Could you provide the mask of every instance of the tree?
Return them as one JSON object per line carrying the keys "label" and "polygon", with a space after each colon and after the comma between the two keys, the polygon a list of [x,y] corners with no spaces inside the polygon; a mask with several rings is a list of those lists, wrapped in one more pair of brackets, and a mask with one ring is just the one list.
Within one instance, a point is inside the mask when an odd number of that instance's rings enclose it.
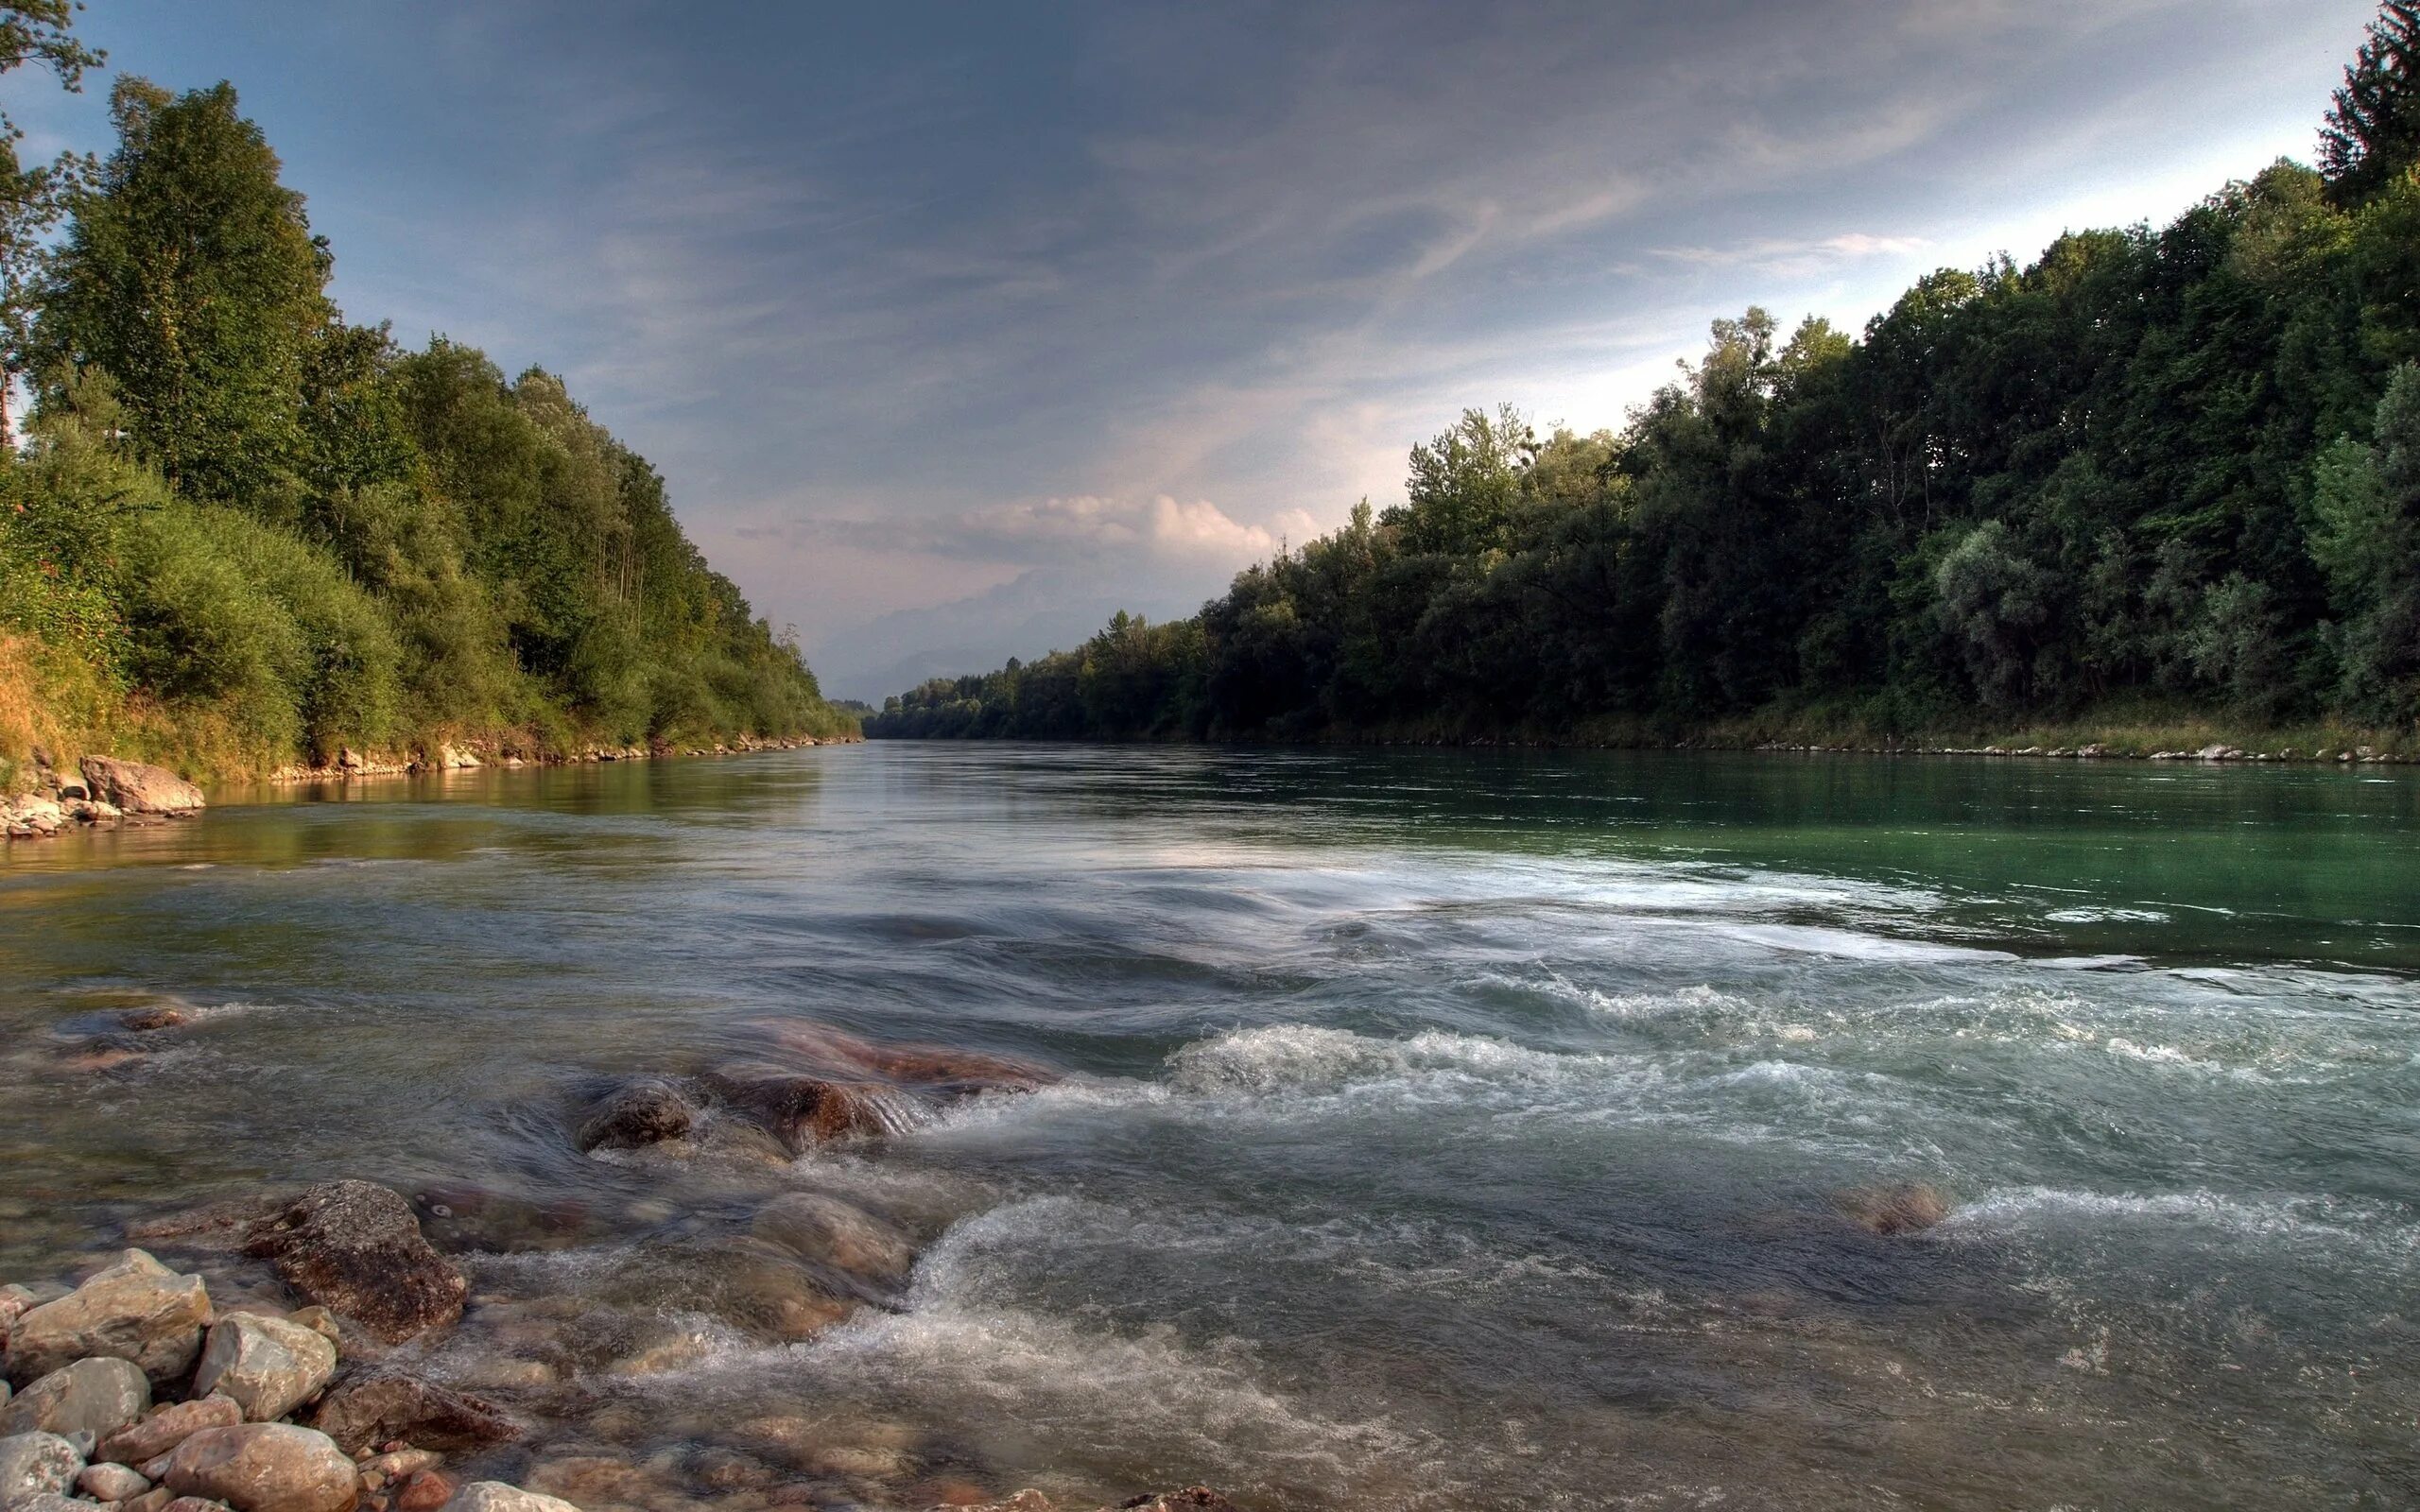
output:
{"label": "tree", "polygon": [[[24,164],[18,150],[25,130],[0,110],[0,436],[8,432],[10,388],[26,369],[26,349],[31,336],[36,290],[49,262],[48,236],[97,167],[91,155],[64,151],[45,163]],[[83,71],[103,65],[105,55],[79,43],[68,32],[74,11],[83,8],[77,0],[0,0],[0,77],[30,62],[49,68],[69,93],[80,93]]]}
{"label": "tree", "polygon": [[2420,0],[2385,0],[2334,98],[2320,138],[2321,165],[2338,204],[2364,202],[2420,158]]}
{"label": "tree", "polygon": [[235,505],[271,521],[290,521],[304,454],[303,400],[306,356],[335,315],[323,293],[331,264],[325,243],[310,232],[301,196],[280,183],[280,163],[255,124],[240,116],[235,91],[226,83],[176,97],[142,79],[127,77],[112,90],[112,112],[121,141],[100,172],[98,192],[84,197],[46,289],[38,344],[45,399],[59,395],[69,372],[96,368],[108,373],[124,404],[134,445],[181,492],[197,499]]}

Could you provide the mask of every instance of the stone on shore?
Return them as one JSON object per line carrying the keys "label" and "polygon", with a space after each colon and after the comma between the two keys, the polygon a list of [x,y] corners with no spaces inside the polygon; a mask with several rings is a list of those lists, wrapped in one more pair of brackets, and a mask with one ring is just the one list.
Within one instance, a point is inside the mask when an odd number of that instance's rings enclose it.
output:
{"label": "stone on shore", "polygon": [[137,1471],[122,1464],[112,1462],[89,1464],[77,1477],[76,1486],[78,1492],[98,1502],[111,1503],[130,1500],[151,1489],[151,1483]]}
{"label": "stone on shore", "polygon": [[66,1494],[85,1464],[84,1455],[66,1437],[45,1432],[28,1432],[0,1437],[0,1507],[9,1507],[24,1499],[44,1493]]}
{"label": "stone on shore", "polygon": [[270,1421],[284,1417],[324,1388],[336,1370],[337,1348],[320,1332],[299,1321],[235,1314],[221,1319],[210,1329],[194,1382],[194,1392],[204,1395],[215,1393],[233,1400],[251,1421]]}
{"label": "stone on shore", "polygon": [[239,1512],[348,1512],[357,1498],[355,1464],[326,1434],[286,1423],[246,1423],[233,1427],[205,1429],[185,1439],[171,1455],[161,1482],[180,1496],[199,1496],[223,1502]]}
{"label": "stone on shore", "polygon": [[123,1358],[96,1357],[80,1360],[44,1375],[19,1391],[0,1413],[0,1435],[40,1431],[62,1436],[88,1435],[96,1444],[135,1422],[151,1401],[150,1383],[141,1367]]}
{"label": "stone on shore", "polygon": [[90,797],[128,813],[183,816],[198,812],[206,805],[201,789],[159,766],[97,755],[86,755],[78,763]]}
{"label": "stone on shore", "polygon": [[136,1466],[171,1452],[193,1434],[204,1429],[233,1426],[243,1421],[242,1406],[225,1396],[204,1396],[197,1400],[158,1406],[140,1421],[103,1440],[97,1452],[102,1459]]}
{"label": "stone on shore", "polygon": [[337,1180],[312,1187],[275,1216],[254,1225],[244,1241],[247,1255],[270,1259],[286,1284],[308,1300],[358,1322],[385,1343],[399,1344],[429,1329],[451,1324],[462,1314],[466,1279],[428,1245],[407,1201],[394,1192],[365,1180]]}
{"label": "stone on shore", "polygon": [[398,1439],[422,1448],[449,1452],[474,1450],[519,1438],[521,1428],[492,1403],[408,1375],[376,1375],[338,1382],[320,1401],[307,1421],[350,1451]]}
{"label": "stone on shore", "polygon": [[126,1359],[140,1366],[155,1384],[176,1380],[190,1369],[200,1349],[212,1309],[201,1279],[175,1274],[142,1249],[129,1249],[117,1263],[88,1279],[67,1296],[26,1311],[9,1327],[5,1373],[21,1386],[76,1361],[95,1356]]}
{"label": "stone on shore", "polygon": [[481,1481],[462,1486],[445,1505],[445,1512],[580,1512],[573,1504],[556,1498],[494,1481]]}
{"label": "stone on shore", "polygon": [[662,1078],[648,1078],[625,1086],[599,1102],[575,1139],[579,1151],[636,1148],[682,1137],[691,1129],[696,1111],[675,1085]]}

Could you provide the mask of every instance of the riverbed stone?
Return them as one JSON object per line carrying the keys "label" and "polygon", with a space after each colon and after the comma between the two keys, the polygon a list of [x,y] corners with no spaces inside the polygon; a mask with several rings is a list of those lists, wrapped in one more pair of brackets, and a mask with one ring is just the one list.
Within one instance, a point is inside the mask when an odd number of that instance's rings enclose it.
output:
{"label": "riverbed stone", "polygon": [[325,1433],[349,1451],[372,1447],[389,1440],[402,1440],[417,1447],[451,1452],[474,1450],[518,1439],[522,1429],[492,1402],[408,1375],[384,1374],[342,1380],[333,1385],[308,1418],[309,1425]]}
{"label": "riverbed stone", "polygon": [[140,1421],[105,1439],[99,1447],[100,1458],[138,1466],[171,1452],[188,1436],[204,1429],[233,1426],[243,1420],[242,1406],[228,1397],[206,1395],[195,1400],[157,1406]]}
{"label": "riverbed stone", "polygon": [[121,1502],[130,1500],[151,1489],[151,1483],[137,1471],[122,1464],[112,1462],[89,1464],[77,1477],[76,1486],[78,1492],[98,1502]]}
{"label": "riverbed stone", "polygon": [[47,1374],[23,1388],[0,1412],[0,1435],[42,1431],[68,1437],[83,1433],[98,1443],[136,1421],[150,1403],[150,1383],[141,1367],[127,1359],[98,1357],[80,1360]]}
{"label": "riverbed stone", "polygon": [[93,1512],[93,1503],[63,1493],[43,1491],[6,1503],[7,1512]]}
{"label": "riverbed stone", "polygon": [[820,1143],[850,1138],[875,1137],[898,1131],[902,1121],[893,1090],[870,1082],[847,1082],[818,1075],[794,1074],[756,1068],[722,1068],[710,1074],[706,1082],[715,1094],[767,1129],[795,1154]]}
{"label": "riverbed stone", "polygon": [[683,1137],[690,1130],[695,1119],[695,1109],[678,1086],[666,1078],[649,1077],[625,1085],[597,1103],[575,1138],[577,1145],[583,1153],[600,1149],[631,1149]]}
{"label": "riverbed stone", "polygon": [[337,1346],[314,1329],[293,1320],[239,1314],[222,1318],[210,1329],[194,1380],[196,1393],[220,1395],[233,1400],[252,1422],[281,1418],[322,1390],[335,1373],[337,1357]]}
{"label": "riverbed stone", "polygon": [[1953,1207],[1946,1194],[1929,1183],[1909,1182],[1850,1190],[1837,1194],[1834,1201],[1843,1214],[1858,1226],[1879,1235],[1888,1236],[1922,1231],[1937,1225],[1946,1217]]}
{"label": "riverbed stone", "polygon": [[36,1431],[0,1436],[0,1507],[8,1507],[23,1499],[43,1493],[65,1494],[84,1466],[84,1455],[66,1438],[51,1433]]}
{"label": "riverbed stone", "polygon": [[450,1502],[457,1493],[457,1487],[451,1479],[434,1468],[416,1471],[405,1478],[394,1493],[394,1504],[399,1512],[437,1512]]}
{"label": "riverbed stone", "polygon": [[115,1263],[91,1277],[66,1296],[26,1312],[9,1329],[6,1361],[8,1377],[20,1387],[80,1358],[108,1357],[130,1360],[157,1384],[183,1376],[199,1354],[211,1310],[205,1285],[199,1277],[177,1275],[141,1249],[128,1249]]}
{"label": "riverbed stone", "polygon": [[810,1262],[828,1265],[851,1275],[892,1284],[904,1280],[913,1265],[916,1252],[908,1235],[891,1224],[850,1203],[821,1194],[795,1191],[771,1199],[759,1211],[753,1225],[754,1235]]}
{"label": "riverbed stone", "polygon": [[0,1335],[4,1335],[8,1328],[18,1316],[39,1304],[39,1299],[30,1288],[19,1283],[9,1283],[0,1287]]}
{"label": "riverbed stone", "polygon": [[480,1481],[462,1486],[445,1505],[444,1512],[579,1512],[578,1508],[568,1502],[495,1481]]}
{"label": "riverbed stone", "polygon": [[354,1462],[326,1434],[286,1423],[245,1423],[233,1427],[205,1429],[185,1439],[171,1455],[161,1481],[180,1496],[199,1496],[224,1502],[238,1512],[347,1512],[357,1499]]}
{"label": "riverbed stone", "polygon": [[78,764],[90,796],[129,813],[183,816],[198,812],[206,805],[202,790],[163,767],[99,755],[85,755]]}
{"label": "riverbed stone", "polygon": [[396,1344],[459,1318],[467,1287],[464,1276],[427,1244],[409,1204],[400,1194],[371,1182],[347,1179],[313,1186],[276,1215],[251,1227],[243,1245],[246,1254],[271,1260],[283,1280],[303,1297],[356,1321],[386,1343]]}
{"label": "riverbed stone", "polygon": [[1144,1494],[1117,1503],[1115,1509],[1104,1508],[1100,1512],[1237,1512],[1234,1503],[1221,1494],[1202,1485],[1173,1491]]}

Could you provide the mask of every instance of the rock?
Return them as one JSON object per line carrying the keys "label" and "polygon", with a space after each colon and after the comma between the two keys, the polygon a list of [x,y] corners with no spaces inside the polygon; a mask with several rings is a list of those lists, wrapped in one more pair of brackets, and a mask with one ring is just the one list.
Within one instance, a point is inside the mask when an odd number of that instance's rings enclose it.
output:
{"label": "rock", "polygon": [[9,1507],[25,1498],[43,1493],[65,1494],[84,1466],[84,1455],[65,1437],[39,1430],[0,1437],[0,1507]]}
{"label": "rock", "polygon": [[1146,1494],[1118,1503],[1116,1512],[1238,1512],[1234,1503],[1222,1495],[1205,1486],[1198,1486],[1176,1491]]}
{"label": "rock", "polygon": [[914,1127],[918,1108],[892,1090],[872,1083],[842,1083],[825,1077],[744,1070],[725,1070],[710,1074],[707,1085],[719,1096],[760,1124],[795,1153],[820,1143],[852,1137],[877,1136]]}
{"label": "rock", "polygon": [[221,1396],[205,1396],[200,1399],[155,1407],[143,1420],[105,1439],[98,1450],[103,1459],[137,1466],[169,1452],[191,1435],[203,1429],[233,1426],[243,1420],[242,1408],[233,1400]]}
{"label": "rock", "polygon": [[226,1396],[239,1404],[250,1421],[268,1421],[282,1418],[320,1391],[334,1375],[337,1357],[336,1344],[305,1324],[288,1319],[235,1314],[221,1319],[210,1329],[194,1381],[195,1393]]}
{"label": "rock", "polygon": [[159,1005],[130,1011],[120,1017],[119,1024],[122,1029],[132,1032],[148,1032],[185,1025],[191,1022],[191,1015],[182,1008],[169,1005]]}
{"label": "rock", "polygon": [[[177,1500],[165,1486],[154,1486],[121,1504],[120,1512],[164,1512],[164,1508]],[[208,1506],[214,1503],[201,1503]]]}
{"label": "rock", "polygon": [[1945,1192],[1927,1183],[1905,1183],[1888,1186],[1858,1189],[1840,1194],[1834,1198],[1841,1211],[1854,1223],[1883,1236],[1925,1230],[1942,1222],[1953,1207]]}
{"label": "rock", "polygon": [[852,1275],[890,1283],[904,1280],[914,1263],[914,1249],[907,1234],[890,1224],[849,1203],[819,1194],[794,1192],[775,1198],[761,1209],[754,1222],[754,1234],[807,1261],[829,1265]]}
{"label": "rock", "polygon": [[38,795],[25,795],[12,799],[0,799],[0,833],[21,838],[49,835],[56,833],[67,820],[67,815],[61,803],[50,798]]}
{"label": "rock", "polygon": [[579,1512],[570,1503],[553,1497],[521,1489],[502,1482],[483,1481],[464,1485],[445,1505],[447,1512]]}
{"label": "rock", "polygon": [[944,1502],[936,1504],[930,1512],[1054,1512],[1054,1504],[1039,1489],[1026,1488],[1007,1498],[973,1503]]}
{"label": "rock", "polygon": [[121,1502],[130,1500],[151,1489],[151,1483],[132,1469],[118,1463],[97,1463],[87,1466],[77,1477],[76,1486],[79,1492],[98,1502]]}
{"label": "rock", "polygon": [[398,1439],[424,1448],[449,1452],[473,1450],[517,1439],[522,1430],[492,1403],[407,1375],[380,1375],[337,1383],[315,1409],[308,1421],[350,1450]]}
{"label": "rock", "polygon": [[36,1493],[6,1503],[7,1512],[93,1512],[93,1503],[60,1493],[44,1491]]}
{"label": "rock", "polygon": [[[30,1289],[21,1284],[11,1283],[0,1288],[0,1335],[5,1335],[8,1327],[19,1316],[38,1304],[40,1300]],[[0,1387],[5,1387],[5,1383],[0,1383]]]}
{"label": "rock", "polygon": [[186,816],[204,808],[205,799],[199,788],[161,767],[97,755],[87,755],[78,762],[90,798],[114,805],[127,813]]}
{"label": "rock", "polygon": [[20,1391],[0,1414],[0,1433],[14,1434],[39,1431],[65,1436],[87,1433],[95,1442],[110,1437],[137,1420],[151,1401],[150,1383],[141,1368],[126,1359],[98,1357],[80,1360],[43,1376]]}
{"label": "rock", "polygon": [[183,1376],[198,1356],[212,1310],[200,1278],[176,1275],[141,1249],[129,1249],[117,1263],[88,1279],[67,1296],[27,1311],[9,1327],[6,1360],[9,1378],[21,1385],[82,1358],[108,1357],[130,1360],[157,1384]]}
{"label": "rock", "polygon": [[165,1502],[159,1512],[230,1512],[225,1503],[206,1498],[191,1496],[179,1496]]}
{"label": "rock", "polygon": [[441,1462],[441,1456],[435,1452],[424,1449],[406,1448],[381,1452],[358,1463],[358,1469],[364,1474],[375,1473],[388,1483],[400,1482],[422,1470],[433,1469]]}
{"label": "rock", "polygon": [[383,1341],[393,1345],[460,1317],[466,1288],[465,1278],[427,1244],[407,1201],[390,1190],[366,1181],[339,1180],[312,1187],[273,1218],[252,1226],[243,1246],[247,1255],[272,1260],[282,1279],[305,1298],[359,1322]]}
{"label": "rock", "polygon": [[357,1499],[354,1463],[323,1433],[285,1423],[247,1423],[235,1426],[202,1430],[186,1438],[170,1456],[162,1482],[180,1496],[199,1496],[223,1502],[239,1512],[347,1512]]}
{"label": "rock", "polygon": [[686,1135],[694,1121],[694,1108],[674,1084],[662,1078],[648,1078],[623,1087],[597,1105],[576,1137],[577,1145],[583,1153],[598,1149],[625,1149],[644,1146]]}
{"label": "rock", "polygon": [[431,1469],[417,1471],[406,1478],[396,1493],[394,1504],[402,1512],[435,1512],[448,1503],[458,1494],[453,1482],[444,1474]]}

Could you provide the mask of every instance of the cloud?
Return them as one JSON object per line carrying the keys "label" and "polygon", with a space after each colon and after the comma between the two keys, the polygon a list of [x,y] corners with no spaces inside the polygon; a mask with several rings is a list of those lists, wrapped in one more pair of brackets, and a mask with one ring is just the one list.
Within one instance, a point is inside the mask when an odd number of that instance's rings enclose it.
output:
{"label": "cloud", "polygon": [[1239,522],[1208,499],[1183,501],[1165,493],[1143,499],[1080,495],[1008,504],[939,516],[886,519],[861,517],[810,518],[796,522],[798,532],[841,541],[860,550],[931,555],[1006,563],[1046,563],[1120,558],[1235,564],[1271,555],[1285,540],[1302,541],[1318,530],[1312,517],[1300,509],[1282,511],[1263,524]]}
{"label": "cloud", "polygon": [[1803,276],[1835,263],[1878,257],[1908,257],[1922,252],[1933,244],[1927,237],[1908,235],[1895,236],[1851,232],[1818,238],[1766,238],[1718,247],[1681,247],[1650,249],[1651,255],[1668,262],[1711,268],[1739,268],[1784,276]]}

